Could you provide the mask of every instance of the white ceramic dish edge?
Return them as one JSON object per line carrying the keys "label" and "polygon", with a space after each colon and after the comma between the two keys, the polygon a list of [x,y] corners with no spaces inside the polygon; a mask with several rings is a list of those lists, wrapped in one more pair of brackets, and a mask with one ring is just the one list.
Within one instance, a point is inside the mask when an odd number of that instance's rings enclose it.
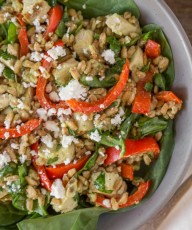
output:
{"label": "white ceramic dish edge", "polygon": [[176,131],[177,133],[175,141],[176,141],[174,152],[166,174],[160,186],[151,199],[147,201],[142,205],[133,210],[126,213],[116,214],[106,214],[101,217],[97,227],[97,229],[114,230],[135,230],[145,223],[155,215],[163,208],[173,195],[181,183],[188,169],[190,168],[192,160],[192,143],[190,137],[192,134],[192,124],[191,120],[192,114],[192,91],[192,48],[185,32],[180,23],[171,10],[163,0],[135,0],[141,10],[142,20],[144,24],[151,23],[155,23],[161,26],[169,39],[173,52],[176,76],[175,75],[174,89],[180,97],[184,99],[184,108],[177,118],[176,127]]}

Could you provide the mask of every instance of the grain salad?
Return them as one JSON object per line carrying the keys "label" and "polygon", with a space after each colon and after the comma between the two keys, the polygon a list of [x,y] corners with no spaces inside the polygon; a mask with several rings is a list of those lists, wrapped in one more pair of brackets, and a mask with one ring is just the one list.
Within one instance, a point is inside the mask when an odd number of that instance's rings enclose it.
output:
{"label": "grain salad", "polygon": [[161,154],[161,144],[170,121],[173,120],[182,106],[182,101],[170,88],[171,83],[167,79],[173,64],[170,56],[162,52],[165,48],[159,40],[160,36],[165,38],[158,28],[144,31],[141,27],[138,18],[128,11],[89,18],[83,16],[82,12],[86,11],[88,5],[82,4],[82,11],[61,4],[43,0],[24,1],[14,0],[1,1],[0,18],[0,126],[0,203],[7,204],[29,216],[35,215],[40,216],[70,212],[78,209],[97,206],[113,210],[124,208],[138,204],[147,194],[153,183],[150,179],[146,179],[145,174]]}

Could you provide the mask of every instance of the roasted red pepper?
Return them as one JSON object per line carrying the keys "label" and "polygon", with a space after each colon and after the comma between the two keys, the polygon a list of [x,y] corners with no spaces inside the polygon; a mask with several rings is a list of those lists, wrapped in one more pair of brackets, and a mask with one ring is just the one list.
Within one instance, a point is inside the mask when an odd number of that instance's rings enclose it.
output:
{"label": "roasted red pepper", "polygon": [[120,75],[119,80],[116,85],[112,88],[106,96],[99,100],[93,103],[86,102],[82,101],[81,102],[74,99],[67,100],[66,102],[71,109],[76,112],[81,112],[87,114],[94,112],[99,112],[105,109],[109,106],[116,100],[123,90],[127,82],[129,75],[129,62],[127,58],[125,65],[124,63],[123,69]]}
{"label": "roasted red pepper", "polygon": [[[125,208],[134,205],[138,204],[144,197],[149,189],[150,183],[149,181],[142,183],[138,186],[138,190],[133,194],[129,196],[127,202],[124,204],[122,204],[118,207],[121,208]],[[101,195],[97,194],[96,203],[97,204],[102,207],[111,209],[112,207],[109,199]],[[106,204],[105,200],[108,200],[109,201],[107,205]]]}
{"label": "roasted red pepper", "polygon": [[55,32],[55,31],[57,28],[62,18],[63,12],[62,7],[59,5],[57,5],[51,9],[49,15],[49,22],[45,35],[46,39],[47,37],[48,39],[49,33]]}
{"label": "roasted red pepper", "polygon": [[145,48],[145,52],[147,56],[148,57],[153,59],[154,58],[158,57],[161,53],[161,48],[159,43],[158,45],[158,43],[154,41],[149,39],[146,44]]}
{"label": "roasted red pepper", "polygon": [[131,165],[127,165],[129,164],[122,163],[121,166],[121,174],[123,178],[128,179],[132,181],[133,179],[134,173],[133,166]]}
{"label": "roasted red pepper", "polygon": [[[51,192],[52,181],[48,178],[45,168],[45,166],[41,165],[37,165],[36,162],[36,158],[38,157],[34,156],[32,158],[32,163],[39,176],[41,183],[41,185],[49,191]],[[30,148],[36,152],[38,152],[38,142],[36,143],[31,146],[32,147]]]}
{"label": "roasted red pepper", "polygon": [[107,157],[104,163],[105,165],[109,165],[117,161],[117,160],[126,158],[130,156],[145,153],[150,152],[154,153],[155,157],[157,157],[160,151],[160,149],[155,139],[151,137],[145,137],[145,138],[137,140],[134,140],[128,139],[125,141],[126,151],[123,157],[120,157],[120,153],[121,151],[116,149],[115,147],[110,147],[106,149],[106,153]]}
{"label": "roasted red pepper", "polygon": [[22,14],[17,14],[17,16],[16,17],[20,25],[23,27],[25,26],[25,21],[24,23]]}
{"label": "roasted red pepper", "polygon": [[84,166],[89,158],[89,156],[85,156],[80,159],[75,163],[69,164],[68,165],[62,164],[58,165],[55,167],[50,166],[46,167],[46,171],[49,178],[52,179],[58,178],[62,178],[64,174],[66,174],[69,170],[75,168],[77,172],[78,171]]}
{"label": "roasted red pepper", "polygon": [[145,84],[152,81],[152,74],[151,72],[147,72],[146,77],[138,82],[136,87],[137,89],[136,95],[133,104],[132,109],[132,113],[145,114],[150,112],[151,98],[151,93],[146,91],[145,88]]}
{"label": "roasted red pepper", "polygon": [[28,46],[29,44],[28,38],[27,35],[26,28],[21,28],[19,33],[18,38],[20,45],[20,57],[25,56],[28,54],[29,50]]}
{"label": "roasted red pepper", "polygon": [[28,134],[38,127],[41,123],[41,120],[36,119],[32,119],[28,121],[22,125],[16,128],[11,128],[7,129],[3,127],[0,127],[0,138],[4,139],[9,138],[13,138],[22,136],[26,134]]}
{"label": "roasted red pepper", "polygon": [[159,92],[156,96],[157,99],[165,102],[173,101],[179,104],[183,103],[182,102],[182,100],[177,97],[172,91],[163,91]]}

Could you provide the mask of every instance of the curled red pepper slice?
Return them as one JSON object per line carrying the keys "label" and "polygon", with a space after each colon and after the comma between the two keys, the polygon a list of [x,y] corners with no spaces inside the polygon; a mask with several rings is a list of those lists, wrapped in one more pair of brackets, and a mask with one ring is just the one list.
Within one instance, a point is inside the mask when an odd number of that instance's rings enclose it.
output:
{"label": "curled red pepper slice", "polygon": [[11,128],[7,129],[3,127],[0,127],[0,138],[4,139],[9,138],[14,138],[22,136],[31,132],[35,129],[41,124],[41,120],[36,119],[32,119],[28,121],[22,125],[16,128]]}
{"label": "curled red pepper slice", "polygon": [[120,150],[119,150],[114,147],[110,147],[106,149],[107,158],[106,159],[104,163],[105,165],[109,165],[115,162],[120,159],[121,159],[134,155],[150,152],[153,152],[155,156],[156,157],[157,157],[160,151],[160,149],[155,139],[151,137],[145,137],[145,138],[137,140],[134,140],[128,139],[125,141],[126,151],[123,157],[120,157]]}
{"label": "curled red pepper slice", "polygon": [[128,179],[132,181],[134,176],[134,172],[133,167],[132,165],[127,165],[129,164],[122,163],[121,166],[121,174],[123,178]]}
{"label": "curled red pepper slice", "polygon": [[49,34],[50,33],[55,32],[55,31],[57,28],[62,18],[63,12],[62,7],[59,5],[57,5],[51,9],[49,13],[49,23],[47,29],[45,33],[45,37],[48,38]]}
{"label": "curled red pepper slice", "polygon": [[154,41],[149,39],[146,44],[145,48],[145,52],[147,56],[147,57],[151,58],[155,58],[159,56],[161,52],[161,48],[159,43],[158,45],[158,43]]}
{"label": "curled red pepper slice", "polygon": [[175,95],[172,91],[162,91],[160,92],[156,95],[156,97],[157,99],[165,102],[173,101],[179,104],[182,104],[182,100]]}
{"label": "curled red pepper slice", "polygon": [[[52,181],[48,178],[46,171],[45,166],[41,165],[37,165],[36,162],[36,158],[38,157],[34,156],[32,158],[32,163],[39,176],[41,184],[41,185],[49,191],[51,192]],[[38,142],[34,144],[31,146],[32,147],[30,148],[36,152],[38,152]]]}
{"label": "curled red pepper slice", "polygon": [[20,45],[20,57],[25,56],[28,54],[29,50],[28,46],[29,44],[28,38],[26,30],[26,28],[21,28],[19,33],[18,38]]}
{"label": "curled red pepper slice", "polygon": [[86,102],[82,101],[81,102],[74,99],[67,100],[66,102],[71,109],[76,112],[81,112],[87,114],[94,112],[99,112],[105,109],[109,106],[116,100],[123,90],[126,85],[129,75],[129,62],[127,58],[125,65],[124,63],[123,69],[120,75],[119,80],[116,85],[112,88],[106,96],[99,100],[93,103]]}
{"label": "curled red pepper slice", "polygon": [[[122,204],[118,207],[121,208],[125,208],[134,205],[138,204],[145,196],[150,186],[150,182],[148,180],[147,182],[141,183],[138,187],[137,191],[133,194],[129,196],[127,202],[124,204]],[[111,209],[112,207],[110,201],[111,200],[109,200],[103,196],[99,194],[97,194],[96,203],[97,204],[102,207]],[[107,205],[105,201],[105,200],[107,199],[108,200]],[[118,200],[117,201],[118,203]]]}
{"label": "curled red pepper slice", "polygon": [[55,167],[50,166],[46,167],[46,171],[49,178],[52,179],[58,178],[62,178],[64,174],[66,174],[69,170],[75,168],[77,172],[78,171],[84,166],[89,158],[89,156],[84,156],[75,163],[69,164],[68,165],[62,164],[58,165]]}

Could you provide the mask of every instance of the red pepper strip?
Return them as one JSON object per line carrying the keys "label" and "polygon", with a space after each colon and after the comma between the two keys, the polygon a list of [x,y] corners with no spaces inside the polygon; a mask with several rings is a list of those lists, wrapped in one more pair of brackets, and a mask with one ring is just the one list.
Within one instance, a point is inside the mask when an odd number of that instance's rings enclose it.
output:
{"label": "red pepper strip", "polygon": [[20,57],[25,56],[28,54],[29,50],[28,46],[29,44],[28,38],[27,35],[26,28],[21,28],[18,36],[19,41],[20,45]]}
{"label": "red pepper strip", "polygon": [[66,102],[70,108],[76,112],[80,112],[88,114],[89,113],[95,112],[99,112],[105,109],[109,106],[116,100],[123,90],[127,82],[129,75],[129,62],[127,58],[125,65],[124,63],[123,69],[120,75],[119,80],[117,83],[110,91],[106,96],[99,100],[93,103],[76,101],[75,99],[71,99],[66,101]]}
{"label": "red pepper strip", "polygon": [[145,88],[144,89],[146,83],[152,81],[152,74],[151,72],[147,72],[146,77],[138,82],[136,88],[137,86],[137,90],[135,98],[133,104],[132,109],[132,113],[145,114],[150,112],[151,98],[151,93],[146,91]]}
{"label": "red pepper strip", "polygon": [[0,138],[5,139],[6,137],[6,133],[8,137],[9,138],[13,138],[22,136],[29,133],[35,129],[41,124],[41,120],[36,119],[32,119],[28,121],[22,125],[18,128],[11,128],[7,129],[3,127],[0,127]]}
{"label": "red pepper strip", "polygon": [[145,48],[145,52],[147,56],[148,57],[153,59],[154,58],[158,57],[160,55],[161,51],[160,43],[159,45],[158,43],[154,41],[149,39],[146,44]]}
{"label": "red pepper strip", "polygon": [[163,101],[167,102],[169,101],[173,101],[180,104],[182,103],[182,100],[177,97],[172,91],[162,91],[160,92],[156,95],[156,97],[157,99]]}
{"label": "red pepper strip", "polygon": [[84,166],[89,158],[89,156],[86,156],[82,158],[75,163],[73,164],[67,164],[69,165],[62,164],[58,165],[55,167],[50,166],[46,167],[46,171],[49,178],[51,179],[58,178],[62,178],[64,174],[66,174],[69,170],[75,168],[77,172],[78,171]]}
{"label": "red pepper strip", "polygon": [[[52,181],[50,180],[49,179],[46,172],[45,167],[46,166],[41,165],[41,166],[36,164],[36,158],[38,157],[34,156],[32,158],[32,163],[39,176],[41,183],[41,185],[47,189],[47,190],[51,192]],[[38,145],[39,145],[37,141],[36,143],[31,146],[31,149],[35,151],[36,152],[38,152]]]}
{"label": "red pepper strip", "polygon": [[129,164],[122,163],[121,166],[121,173],[122,177],[130,180],[131,182],[133,180],[134,170],[133,171],[133,166],[131,165],[127,165]]}
{"label": "red pepper strip", "polygon": [[[133,194],[128,197],[128,201],[124,204],[120,205],[119,208],[123,208],[131,206],[137,204],[143,199],[147,192],[149,188],[150,184],[150,182],[148,181],[143,183],[142,183],[138,186],[138,190]],[[109,201],[109,205],[110,206],[106,205],[105,200],[109,200],[110,201],[109,199],[102,196],[98,194],[97,193],[96,204],[99,204],[97,205],[101,206],[105,208],[112,208],[110,203]]]}
{"label": "red pepper strip", "polygon": [[[65,102],[63,101],[58,102],[60,103],[54,103],[49,100],[46,96],[45,94],[45,90],[47,83],[47,79],[41,76],[39,76],[37,85],[36,90],[36,96],[42,108],[49,109],[53,108],[57,110],[60,108],[62,108],[66,109],[67,107]],[[49,62],[45,59],[42,60],[42,65],[45,69],[49,71],[51,67],[51,62]],[[61,41],[59,41],[55,43],[55,46],[62,46],[65,44]],[[47,56],[49,55],[47,54],[46,54]]]}
{"label": "red pepper strip", "polygon": [[123,157],[120,157],[120,150],[118,150],[114,147],[110,147],[106,149],[107,158],[106,159],[104,163],[105,165],[109,165],[117,161],[117,160],[126,158],[130,156],[144,153],[149,152],[151,152],[155,154],[155,158],[156,156],[157,158],[160,151],[160,149],[155,139],[151,137],[145,137],[145,138],[137,140],[134,140],[128,139],[125,141],[126,151]]}
{"label": "red pepper strip", "polygon": [[49,24],[45,33],[45,37],[48,38],[49,34],[50,33],[55,32],[55,31],[57,28],[62,18],[63,12],[62,7],[59,5],[57,5],[50,10]]}
{"label": "red pepper strip", "polygon": [[21,26],[24,27],[25,25],[25,21],[24,23],[22,14],[17,14],[17,16],[16,17]]}

